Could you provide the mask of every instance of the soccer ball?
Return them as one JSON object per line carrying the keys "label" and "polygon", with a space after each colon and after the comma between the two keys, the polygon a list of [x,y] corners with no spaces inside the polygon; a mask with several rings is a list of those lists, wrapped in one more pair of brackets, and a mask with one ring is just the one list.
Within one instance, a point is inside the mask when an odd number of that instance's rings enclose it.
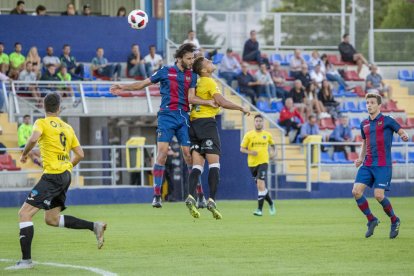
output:
{"label": "soccer ball", "polygon": [[133,29],[141,29],[145,28],[148,22],[148,16],[144,11],[137,9],[132,11],[131,11],[128,16],[128,22]]}

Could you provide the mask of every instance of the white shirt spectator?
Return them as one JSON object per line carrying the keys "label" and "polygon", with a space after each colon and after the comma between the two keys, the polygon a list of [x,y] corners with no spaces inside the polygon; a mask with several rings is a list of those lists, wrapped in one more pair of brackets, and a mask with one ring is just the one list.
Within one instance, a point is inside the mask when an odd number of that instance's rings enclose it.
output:
{"label": "white shirt spectator", "polygon": [[193,38],[192,40],[187,39],[183,41],[185,42],[182,43],[191,43],[195,45],[196,49],[200,49],[200,47],[201,49],[200,44],[197,38]]}
{"label": "white shirt spectator", "polygon": [[239,63],[235,57],[230,55],[226,55],[228,54],[224,55],[220,64],[220,72],[227,72],[238,73],[241,71],[241,67]]}
{"label": "white shirt spectator", "polygon": [[5,81],[9,80],[9,77],[6,75],[0,72],[0,81]]}
{"label": "white shirt spectator", "polygon": [[301,69],[301,67],[303,63],[303,59],[298,59],[294,56],[292,56],[290,62],[290,70],[293,71],[300,71]]}
{"label": "white shirt spectator", "polygon": [[144,62],[146,63],[150,63],[154,72],[160,69],[161,65],[162,65],[163,59],[159,54],[154,54],[154,57],[153,57],[149,54],[144,57]]}
{"label": "white shirt spectator", "polygon": [[57,66],[57,68],[60,64],[60,59],[56,56],[49,56],[47,55],[43,57],[42,64],[43,62],[44,66],[47,66],[49,64],[53,64]]}
{"label": "white shirt spectator", "polygon": [[320,71],[318,73],[314,71],[312,71],[310,75],[312,80],[313,80],[318,87],[319,88],[321,88],[322,82],[325,78],[324,74]]}
{"label": "white shirt spectator", "polygon": [[256,79],[260,82],[267,85],[268,84],[273,84],[273,81],[271,77],[269,72],[263,73],[259,70],[258,70],[255,75]]}
{"label": "white shirt spectator", "polygon": [[36,81],[36,73],[32,71],[28,72],[27,70],[24,70],[20,72],[19,76],[19,80],[22,81]]}

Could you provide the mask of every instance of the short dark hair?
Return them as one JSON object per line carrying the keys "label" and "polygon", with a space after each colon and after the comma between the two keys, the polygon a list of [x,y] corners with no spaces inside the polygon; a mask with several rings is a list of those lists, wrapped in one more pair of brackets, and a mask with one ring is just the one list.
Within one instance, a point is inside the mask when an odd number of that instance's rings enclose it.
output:
{"label": "short dark hair", "polygon": [[46,7],[42,5],[38,5],[36,8],[36,13],[39,13],[41,11],[46,11]]}
{"label": "short dark hair", "polygon": [[149,49],[154,48],[152,47],[156,48],[157,47],[153,44],[151,44],[150,46],[149,44]]}
{"label": "short dark hair", "polygon": [[188,53],[194,53],[196,50],[196,48],[194,44],[192,43],[184,43],[186,44],[182,44],[176,51],[174,58],[183,58],[184,55]]}
{"label": "short dark hair", "polygon": [[310,120],[314,118],[316,118],[315,114],[311,114],[310,116],[309,114],[308,120]]}
{"label": "short dark hair", "polygon": [[13,45],[16,47],[18,45],[23,45],[19,42],[17,42]]}
{"label": "short dark hair", "polygon": [[203,67],[203,62],[205,58],[201,56],[196,58],[193,64],[193,68],[192,66],[193,72],[194,72],[199,75],[201,74],[201,71]]}
{"label": "short dark hair", "polygon": [[103,47],[97,47],[96,51],[98,51],[100,49],[104,50],[103,49]]}
{"label": "short dark hair", "polygon": [[348,36],[350,35],[347,33],[346,33],[341,37],[344,39]]}
{"label": "short dark hair", "polygon": [[2,42],[0,42],[0,45],[4,45],[4,43]]}
{"label": "short dark hair", "polygon": [[260,114],[256,114],[254,117],[254,119],[259,118],[263,119],[263,116]]}
{"label": "short dark hair", "polygon": [[25,3],[24,1],[17,1],[16,7],[17,6],[18,6],[22,4],[26,4]]}
{"label": "short dark hair", "polygon": [[189,29],[188,34],[194,32],[194,30],[190,30]]}
{"label": "short dark hair", "polygon": [[71,47],[70,46],[69,44],[64,44],[62,48],[63,49],[67,47]]}
{"label": "short dark hair", "polygon": [[367,95],[366,93],[365,99],[367,100],[369,98],[376,98],[377,100],[378,105],[382,104],[382,98],[379,94],[375,93],[368,93]]}
{"label": "short dark hair", "polygon": [[44,103],[45,111],[51,113],[55,113],[59,110],[61,99],[58,93],[52,92],[54,93],[49,93],[44,99]]}
{"label": "short dark hair", "polygon": [[32,117],[28,114],[25,114],[23,117],[23,119]]}

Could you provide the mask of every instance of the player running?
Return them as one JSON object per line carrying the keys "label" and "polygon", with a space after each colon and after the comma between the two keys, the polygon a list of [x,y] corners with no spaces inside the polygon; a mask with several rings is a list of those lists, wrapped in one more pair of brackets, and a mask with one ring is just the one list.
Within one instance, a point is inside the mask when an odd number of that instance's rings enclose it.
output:
{"label": "player running", "polygon": [[[55,93],[50,93],[44,99],[44,105],[46,113],[45,118],[36,120],[34,126],[32,135],[29,139],[24,149],[20,159],[22,163],[26,162],[30,152],[38,141],[43,162],[43,174],[40,180],[31,191],[19,212],[20,240],[22,255],[22,260],[18,261],[16,265],[6,268],[9,269],[25,269],[32,268],[34,265],[31,260],[31,245],[34,234],[34,228],[32,219],[37,212],[41,209],[45,209],[45,221],[47,225],[58,227],[64,227],[74,229],[88,229],[94,232],[96,236],[99,250],[104,245],[104,234],[107,224],[100,222],[92,222],[66,215],[60,215],[65,208],[66,193],[71,182],[71,170],[75,166],[83,159],[84,153],[74,132],[70,125],[62,121],[59,117],[61,100],[59,95]],[[70,158],[70,151],[73,151],[74,155]]]}
{"label": "player running", "polygon": [[[194,96],[197,79],[197,75],[191,71],[194,60],[194,53],[196,49],[192,43],[187,43],[180,46],[175,53],[176,63],[172,66],[164,66],[150,77],[142,81],[127,85],[116,84],[110,87],[111,93],[117,95],[121,92],[127,90],[140,90],[150,85],[160,82],[161,104],[158,114],[157,141],[157,158],[153,169],[154,185],[154,194],[152,206],[158,208],[162,208],[161,195],[161,189],[169,145],[174,135],[176,136],[181,146],[184,158],[187,165],[190,171],[192,166],[190,151],[189,147],[190,143],[188,132],[189,124],[189,97],[192,97],[192,102],[197,104],[204,105],[216,106],[213,100],[204,100]],[[201,200],[200,205],[205,201],[201,185],[197,188],[200,194],[199,199]]]}
{"label": "player running", "polygon": [[270,147],[270,158],[274,158],[275,152],[274,140],[271,134],[263,129],[263,116],[259,114],[254,117],[255,129],[246,133],[241,144],[240,152],[248,154],[248,165],[254,179],[255,179],[258,191],[258,208],[253,214],[256,216],[262,216],[263,205],[265,200],[268,202],[270,209],[269,208],[270,215],[275,215],[276,211],[274,204],[265,185],[267,174],[269,159],[269,145]]}
{"label": "player running", "polygon": [[381,114],[380,111],[382,100],[380,95],[372,93],[366,94],[367,109],[369,114],[369,118],[364,120],[361,124],[360,128],[363,141],[359,158],[355,162],[356,168],[363,164],[358,171],[352,192],[359,208],[368,219],[368,229],[365,235],[366,239],[374,234],[374,229],[378,226],[379,221],[371,212],[366,198],[363,194],[366,187],[374,188],[374,195],[376,199],[382,206],[384,211],[391,219],[391,228],[389,236],[392,239],[397,237],[399,233],[400,219],[396,216],[389,200],[385,195],[385,191],[389,191],[392,177],[392,170],[391,149],[393,137],[393,133],[396,131],[403,141],[408,142],[408,135],[392,117]]}
{"label": "player running", "polygon": [[[207,160],[209,165],[208,180],[210,194],[207,203],[207,209],[212,212],[214,219],[221,219],[222,217],[216,207],[215,198],[219,181],[220,165],[219,161],[220,153],[220,141],[215,118],[219,111],[219,107],[212,106],[200,105],[193,101],[194,97],[189,97],[190,103],[193,104],[190,116],[191,123],[190,128],[191,151],[193,163],[193,168],[189,178],[189,194],[185,202],[193,217],[198,218],[200,214],[196,207],[195,194],[195,190],[200,176],[203,172],[205,160]],[[220,106],[227,109],[238,110],[249,115],[249,108],[240,106],[225,99],[222,95],[216,83],[212,77],[212,74],[216,68],[211,61],[203,57],[199,57],[195,59],[192,70],[200,76],[197,85],[196,92],[196,96],[207,101],[214,101]]]}

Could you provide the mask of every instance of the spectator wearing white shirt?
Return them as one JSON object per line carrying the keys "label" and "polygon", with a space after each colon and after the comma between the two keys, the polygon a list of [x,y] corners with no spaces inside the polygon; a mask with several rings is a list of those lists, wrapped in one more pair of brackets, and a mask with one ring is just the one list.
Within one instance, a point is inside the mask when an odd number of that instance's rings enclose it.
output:
{"label": "spectator wearing white shirt", "polygon": [[312,80],[319,90],[322,86],[322,82],[325,78],[325,75],[322,73],[320,64],[317,64],[314,69],[311,73],[310,75]]}
{"label": "spectator wearing white shirt", "polygon": [[[33,68],[32,62],[28,61],[27,63],[26,61],[25,69],[20,72],[18,80],[20,81],[31,82],[35,82],[37,79],[37,75],[33,70],[32,66]],[[42,101],[41,96],[35,83],[29,83],[31,84],[24,85],[19,87],[19,91],[26,91],[36,99],[37,105],[40,105]]]}
{"label": "spectator wearing white shirt", "polygon": [[196,49],[201,49],[200,44],[197,38],[196,37],[195,31],[191,30],[188,32],[188,36],[186,40],[184,40],[183,44],[186,43],[193,43],[191,44],[195,45]]}
{"label": "spectator wearing white shirt", "polygon": [[267,64],[263,63],[260,66],[260,70],[257,71],[255,76],[258,81],[264,85],[265,91],[269,99],[271,100],[276,98],[276,90],[275,85],[271,76],[267,69],[266,65]]}
{"label": "spectator wearing white shirt", "polygon": [[291,57],[290,62],[290,76],[296,78],[297,76],[301,71],[302,65],[306,63],[302,56],[301,57],[301,53],[299,49],[297,49],[294,51],[294,55]]}
{"label": "spectator wearing white shirt", "polygon": [[[349,90],[353,88],[351,87],[347,84],[333,64],[329,62],[329,61],[326,54],[324,54],[321,56],[322,64],[324,65],[325,71],[326,79],[330,81],[335,81],[346,90]],[[321,65],[321,71],[323,67]]]}
{"label": "spectator wearing white shirt", "polygon": [[229,86],[231,86],[233,80],[236,80],[236,77],[240,74],[241,70],[241,66],[237,59],[234,57],[233,52],[231,48],[228,48],[225,55],[223,57],[220,64],[220,69],[219,71],[220,77],[224,78]]}
{"label": "spectator wearing white shirt", "polygon": [[50,64],[54,64],[57,67],[61,66],[60,65],[60,61],[59,57],[55,56],[54,55],[54,50],[52,46],[48,46],[46,50],[47,55],[43,57],[42,62],[44,67],[46,67]]}
{"label": "spectator wearing white shirt", "polygon": [[314,50],[311,55],[311,58],[309,64],[312,68],[313,69],[317,64],[321,64],[321,61],[320,56],[317,50]]}
{"label": "spectator wearing white shirt", "polygon": [[147,75],[147,76],[151,76],[152,74],[160,69],[163,63],[163,59],[160,54],[156,54],[156,49],[155,45],[150,45],[149,50],[150,51],[149,54],[144,57],[145,67]]}

